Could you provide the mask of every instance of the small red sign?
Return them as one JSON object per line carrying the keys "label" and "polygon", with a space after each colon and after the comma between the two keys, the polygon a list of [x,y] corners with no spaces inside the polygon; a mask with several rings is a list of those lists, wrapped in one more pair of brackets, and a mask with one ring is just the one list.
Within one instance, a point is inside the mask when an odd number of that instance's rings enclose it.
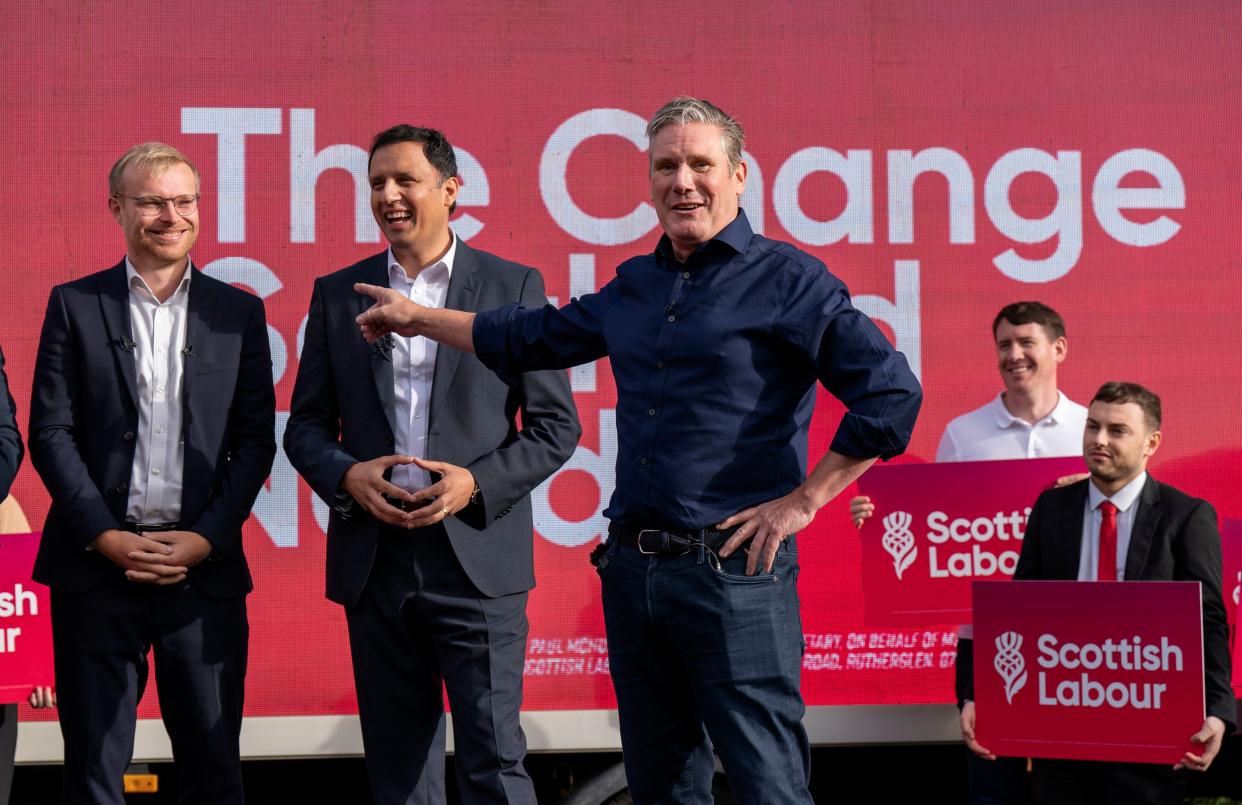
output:
{"label": "small red sign", "polygon": [[40,537],[38,533],[0,535],[0,703],[24,702],[35,685],[51,686],[54,678],[49,588],[30,580]]}
{"label": "small red sign", "polygon": [[1011,578],[1020,554],[1027,517],[1038,495],[1062,477],[1085,471],[1081,457],[874,466],[858,482],[860,494],[869,496],[877,509],[861,530],[865,623],[875,626],[932,626],[970,623],[971,583],[976,580],[1001,580]]}
{"label": "small red sign", "polygon": [[977,737],[980,744],[996,755],[1174,764],[1188,751],[1201,751],[1189,739],[1201,729],[1205,716],[1201,599],[1198,582],[1099,582],[1019,581],[974,583],[974,669]]}

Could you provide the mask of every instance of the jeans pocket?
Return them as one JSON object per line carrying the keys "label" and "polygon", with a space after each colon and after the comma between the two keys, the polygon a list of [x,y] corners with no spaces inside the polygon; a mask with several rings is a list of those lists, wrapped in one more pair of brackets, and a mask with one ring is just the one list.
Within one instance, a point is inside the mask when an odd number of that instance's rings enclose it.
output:
{"label": "jeans pocket", "polygon": [[774,563],[773,572],[769,573],[758,572],[754,575],[746,575],[745,568],[747,559],[747,555],[743,552],[720,560],[717,565],[710,562],[705,563],[718,578],[727,583],[742,585],[777,584],[780,580],[780,574],[778,570],[778,563]]}

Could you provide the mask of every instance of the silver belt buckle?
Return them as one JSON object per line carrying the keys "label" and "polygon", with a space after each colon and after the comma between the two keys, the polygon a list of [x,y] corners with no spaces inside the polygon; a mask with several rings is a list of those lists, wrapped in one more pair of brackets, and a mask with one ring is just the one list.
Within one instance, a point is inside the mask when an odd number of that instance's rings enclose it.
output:
{"label": "silver belt buckle", "polygon": [[642,545],[642,538],[645,533],[661,533],[661,529],[644,529],[639,531],[636,542],[638,549],[642,555],[658,555],[658,551],[646,551]]}

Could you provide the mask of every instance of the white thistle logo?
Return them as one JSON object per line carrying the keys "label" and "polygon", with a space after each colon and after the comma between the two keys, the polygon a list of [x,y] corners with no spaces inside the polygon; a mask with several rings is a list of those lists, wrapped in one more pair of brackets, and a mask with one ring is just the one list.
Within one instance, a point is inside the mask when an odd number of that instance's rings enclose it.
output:
{"label": "white thistle logo", "polygon": [[1239,584],[1233,589],[1233,594],[1232,596],[1235,606],[1239,605],[1240,594],[1242,594],[1242,571],[1239,571],[1238,576],[1238,580]]}
{"label": "white thistle logo", "polygon": [[882,520],[885,532],[882,538],[882,546],[893,559],[893,563],[897,578],[901,580],[903,571],[912,564],[917,555],[917,549],[914,536],[909,528],[912,522],[911,514],[901,511],[894,511],[885,516]]}
{"label": "white thistle logo", "polygon": [[1022,636],[1013,630],[1000,634],[995,640],[997,651],[993,663],[995,669],[1005,684],[1005,690],[1007,701],[1011,705],[1013,696],[1025,685],[1027,678],[1024,659],[1020,651],[1023,640]]}

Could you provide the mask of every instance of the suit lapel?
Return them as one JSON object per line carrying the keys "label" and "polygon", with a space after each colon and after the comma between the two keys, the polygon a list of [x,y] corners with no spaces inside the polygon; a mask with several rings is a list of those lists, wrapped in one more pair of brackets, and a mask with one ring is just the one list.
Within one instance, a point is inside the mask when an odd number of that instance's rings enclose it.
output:
{"label": "suit lapel", "polygon": [[197,271],[191,278],[188,293],[185,347],[183,351],[183,371],[182,390],[183,408],[187,416],[186,425],[193,420],[196,400],[192,392],[203,355],[206,349],[216,310],[215,302],[217,289],[211,278]]}
{"label": "suit lapel", "polygon": [[[392,336],[386,336],[385,339],[368,346],[370,367],[377,394],[392,433],[395,437],[398,431],[396,420],[395,385],[392,356]],[[388,272],[388,251],[374,257],[363,269],[362,281],[372,285],[390,287]],[[354,316],[359,315],[371,305],[371,299],[361,294],[355,294],[354,305]],[[355,334],[358,338],[357,329],[355,325]]]}
{"label": "suit lapel", "polygon": [[1081,553],[1089,479],[1074,486],[1069,505],[1058,510],[1056,529],[1059,538],[1063,545],[1063,549],[1054,553],[1059,564],[1051,578],[1055,579],[1072,580],[1077,579]]}
{"label": "suit lapel", "polygon": [[126,279],[125,261],[124,260],[100,278],[99,300],[106,333],[106,343],[109,348],[133,404],[137,406],[136,371],[136,357],[128,306],[129,291]]}
{"label": "suit lapel", "polygon": [[1139,580],[1147,563],[1147,558],[1162,516],[1158,484],[1149,474],[1141,492],[1131,531],[1125,566],[1125,580]]}
{"label": "suit lapel", "polygon": [[[455,257],[444,308],[468,312],[476,310],[478,290],[480,284],[479,265],[473,250],[458,238]],[[441,345],[437,349],[428,419],[433,422],[437,412],[442,405],[446,405],[450,387],[462,355],[461,351]]]}

